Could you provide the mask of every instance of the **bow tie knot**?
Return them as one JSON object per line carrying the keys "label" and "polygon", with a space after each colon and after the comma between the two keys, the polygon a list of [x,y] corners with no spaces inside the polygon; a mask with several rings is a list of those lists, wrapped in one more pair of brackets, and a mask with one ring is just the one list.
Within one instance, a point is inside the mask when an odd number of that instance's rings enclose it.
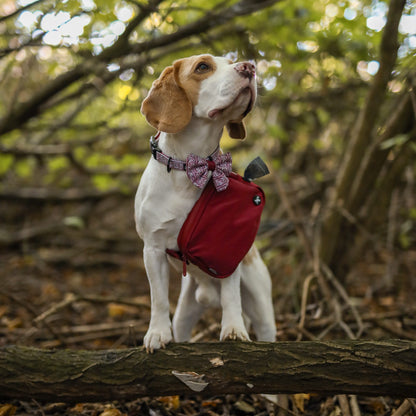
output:
{"label": "bow tie knot", "polygon": [[225,154],[220,154],[209,159],[205,159],[191,153],[187,158],[186,163],[186,171],[188,177],[194,185],[203,190],[209,179],[209,171],[212,171],[212,176],[215,188],[219,192],[225,190],[228,186],[229,181],[228,176],[230,175],[232,167],[232,160],[230,152]]}

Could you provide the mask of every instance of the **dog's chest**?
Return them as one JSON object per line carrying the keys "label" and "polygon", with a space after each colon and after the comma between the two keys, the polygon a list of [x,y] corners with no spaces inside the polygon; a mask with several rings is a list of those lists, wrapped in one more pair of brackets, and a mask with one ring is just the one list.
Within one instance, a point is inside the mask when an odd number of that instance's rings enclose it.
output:
{"label": "dog's chest", "polygon": [[154,169],[153,159],[143,174],[136,196],[135,203],[135,215],[137,231],[142,239],[147,242],[151,242],[158,246],[175,249],[177,236],[188,214],[199,197],[201,192],[191,184],[186,176],[185,172],[160,172],[159,165]]}

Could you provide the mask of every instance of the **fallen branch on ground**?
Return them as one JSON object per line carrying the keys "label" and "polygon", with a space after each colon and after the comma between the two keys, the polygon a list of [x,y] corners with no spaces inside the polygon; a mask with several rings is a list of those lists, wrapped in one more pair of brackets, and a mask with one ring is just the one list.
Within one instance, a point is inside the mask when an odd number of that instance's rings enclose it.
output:
{"label": "fallen branch on ground", "polygon": [[300,393],[351,394],[408,397],[413,397],[416,390],[416,342],[399,340],[384,341],[294,342],[262,343],[225,342],[221,343],[172,344],[150,356],[140,348],[102,351],[46,350],[16,346],[0,347],[0,399],[30,399],[55,401],[92,401],[132,399],[142,396],[188,395],[192,394],[215,395],[248,393]]}

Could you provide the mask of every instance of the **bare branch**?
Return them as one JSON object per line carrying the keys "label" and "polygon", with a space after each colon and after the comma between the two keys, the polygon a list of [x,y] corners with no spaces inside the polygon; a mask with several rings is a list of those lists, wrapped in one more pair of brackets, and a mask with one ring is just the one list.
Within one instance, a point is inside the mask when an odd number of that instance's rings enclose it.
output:
{"label": "bare branch", "polygon": [[115,195],[119,196],[128,197],[134,194],[135,189],[131,189],[127,192],[121,192],[120,189],[111,189],[106,191],[102,191],[95,189],[83,189],[79,188],[65,189],[33,188],[14,188],[12,189],[5,189],[0,192],[0,200],[27,200],[50,201],[64,202],[65,201],[76,201],[100,199]]}
{"label": "bare branch", "polygon": [[0,136],[16,128],[20,127],[30,119],[42,113],[51,99],[74,83],[102,68],[110,61],[130,54],[147,54],[152,50],[176,43],[186,38],[197,35],[222,25],[239,16],[243,16],[270,6],[281,0],[266,0],[255,2],[243,0],[227,8],[207,13],[203,18],[182,27],[173,33],[148,40],[144,42],[132,45],[128,43],[128,38],[132,31],[155,9],[161,0],[153,0],[147,7],[143,7],[137,17],[131,21],[126,30],[112,46],[106,49],[98,56],[88,58],[83,62],[50,82],[27,101],[22,103],[11,109],[7,115],[0,120]]}
{"label": "bare branch", "polygon": [[1,23],[19,14],[24,11],[29,9],[40,4],[44,2],[46,0],[36,0],[31,3],[24,6],[15,10],[15,11],[7,15],[3,16],[0,17],[0,23]]}

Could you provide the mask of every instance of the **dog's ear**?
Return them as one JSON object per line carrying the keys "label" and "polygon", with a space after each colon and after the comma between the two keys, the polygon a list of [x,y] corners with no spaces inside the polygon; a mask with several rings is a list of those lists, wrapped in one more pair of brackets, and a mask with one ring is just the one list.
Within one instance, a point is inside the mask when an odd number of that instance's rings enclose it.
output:
{"label": "dog's ear", "polygon": [[236,139],[244,140],[246,136],[246,130],[243,122],[242,120],[240,121],[229,121],[226,126],[230,137]]}
{"label": "dog's ear", "polygon": [[153,84],[147,96],[142,103],[141,110],[147,121],[158,130],[168,133],[176,133],[182,130],[189,123],[192,116],[192,104],[185,92],[176,82],[178,72],[180,68],[180,62],[171,66],[167,67]]}

